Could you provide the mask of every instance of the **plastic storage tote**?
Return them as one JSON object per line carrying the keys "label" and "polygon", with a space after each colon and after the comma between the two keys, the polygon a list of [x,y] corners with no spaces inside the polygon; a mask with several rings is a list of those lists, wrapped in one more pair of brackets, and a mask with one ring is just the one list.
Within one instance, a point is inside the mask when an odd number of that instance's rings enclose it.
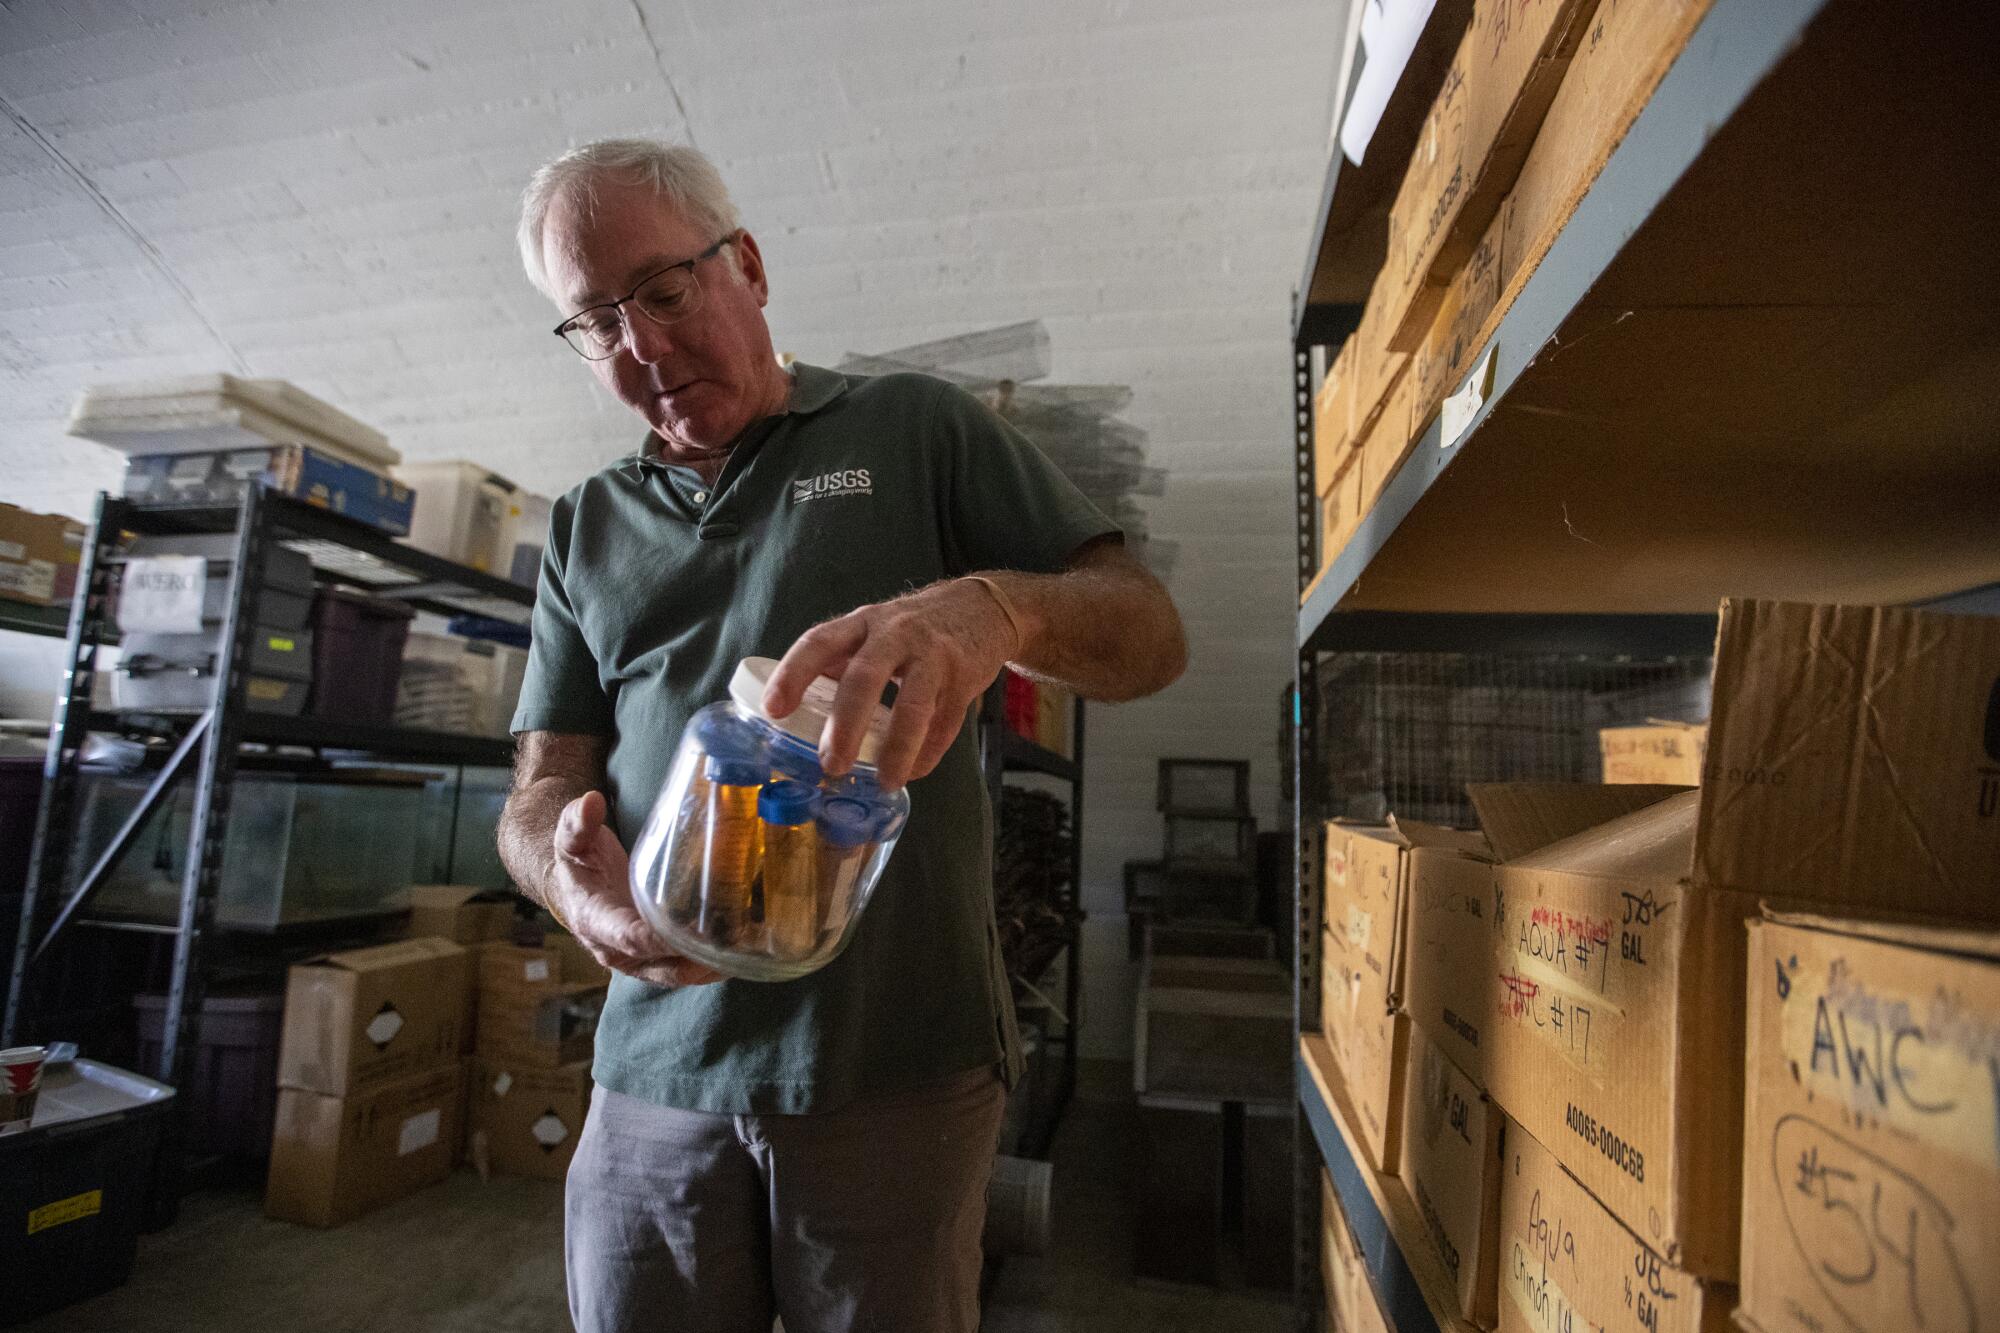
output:
{"label": "plastic storage tote", "polygon": [[[173,713],[203,711],[212,704],[218,643],[214,635],[134,634],[123,636],[121,657],[111,677],[113,704],[115,708]],[[309,630],[277,630],[260,627],[250,641],[244,694],[246,710],[297,716],[304,706],[312,674],[314,637]]]}
{"label": "plastic storage tote", "polygon": [[[244,773],[233,783],[215,917],[219,926],[265,932],[289,925],[371,915],[391,910],[386,904],[413,882],[424,791],[420,778],[394,782],[305,781],[281,774]],[[131,849],[91,902],[93,914],[167,922],[177,918],[192,804],[191,786],[183,781],[141,829]],[[146,788],[146,777],[89,774],[78,831],[80,855],[72,859],[72,883],[101,852]]]}
{"label": "plastic storage tote", "polygon": [[[305,625],[313,587],[311,560],[303,553],[275,544],[265,551],[263,584],[250,603],[255,624],[277,630],[298,630]],[[173,534],[135,538],[129,554],[134,557],[174,555],[204,557],[209,563],[203,591],[203,620],[219,626],[225,611],[236,539],[233,533],[211,534]]]}
{"label": "plastic storage tote", "polygon": [[887,709],[879,709],[860,750],[860,761],[849,775],[831,778],[819,768],[817,746],[834,701],[835,682],[824,677],[811,685],[801,706],[782,720],[767,716],[760,701],[776,662],[753,657],[738,665],[727,700],[701,709],[687,724],[668,777],[630,856],[632,885],[639,912],[670,947],[731,977],[783,982],[823,967],[846,947],[908,817],[909,795],[879,787],[873,762],[886,727]]}
{"label": "plastic storage tote", "polygon": [[[197,1156],[260,1158],[269,1156],[275,1119],[278,1052],[283,1020],[284,992],[280,990],[206,996],[195,1025],[197,1050],[191,1082],[180,1089],[189,1116],[190,1150]],[[141,1067],[157,1068],[164,1026],[165,997],[156,993],[135,996]]]}
{"label": "plastic storage tote", "polygon": [[313,716],[353,723],[389,724],[393,720],[404,649],[414,612],[403,603],[337,588],[322,588],[312,602],[313,641],[312,662],[313,684],[305,711]]}
{"label": "plastic storage tote", "polygon": [[130,1275],[173,1092],[168,1086],[88,1059],[45,1066],[33,1121],[26,1131],[0,1137],[0,1274],[6,1277],[0,1297],[0,1326],[13,1325],[122,1285]]}

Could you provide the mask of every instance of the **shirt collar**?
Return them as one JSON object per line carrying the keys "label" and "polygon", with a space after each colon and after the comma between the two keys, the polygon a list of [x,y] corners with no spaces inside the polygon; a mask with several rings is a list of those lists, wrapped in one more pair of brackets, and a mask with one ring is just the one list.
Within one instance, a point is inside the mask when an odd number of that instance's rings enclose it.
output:
{"label": "shirt collar", "polygon": [[[784,411],[779,416],[815,414],[844,395],[849,387],[846,375],[802,362],[794,362],[791,368],[793,382]],[[649,430],[640,442],[637,451],[621,460],[618,466],[637,471],[648,465],[674,467],[658,456],[656,434]],[[775,419],[767,417],[747,428],[744,439],[754,436]]]}

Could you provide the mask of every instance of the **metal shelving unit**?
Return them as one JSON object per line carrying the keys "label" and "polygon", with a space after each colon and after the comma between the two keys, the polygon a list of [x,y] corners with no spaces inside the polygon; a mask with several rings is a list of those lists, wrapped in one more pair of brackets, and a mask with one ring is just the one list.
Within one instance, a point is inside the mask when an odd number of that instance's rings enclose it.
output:
{"label": "metal shelving unit", "polygon": [[1354,327],[1383,251],[1381,232],[1359,223],[1380,200],[1380,160],[1401,164],[1438,84],[1435,59],[1413,58],[1369,151],[1370,174],[1334,158],[1292,316],[1299,610],[1292,738],[1299,1099],[1296,1275],[1299,1329],[1319,1329],[1320,1162],[1361,1237],[1375,1291],[1399,1333],[1450,1327],[1391,1179],[1374,1176],[1354,1145],[1333,1079],[1318,1058],[1321,770],[1316,744],[1320,655],[1331,652],[1545,653],[1651,657],[1709,653],[1722,596],[1920,603],[1990,613],[2000,572],[2000,464],[1992,439],[2000,408],[1991,369],[2000,355],[2000,284],[1986,251],[2000,220],[2000,179],[1978,168],[2000,96],[1982,56],[1983,15],[1931,9],[1918,18],[1859,0],[1711,0],[1695,31],[1469,365],[1492,364],[1491,385],[1464,429],[1450,439],[1432,422],[1323,573],[1317,533],[1312,397],[1315,348],[1329,360]]}
{"label": "metal shelving unit", "polygon": [[[67,623],[68,663],[51,730],[20,933],[13,957],[1,1044],[70,1035],[56,1027],[83,1013],[120,1013],[136,980],[129,969],[84,956],[110,936],[151,935],[167,942],[165,1028],[153,1075],[174,1086],[186,1086],[194,1067],[194,1017],[231,937],[213,922],[233,781],[245,745],[458,764],[507,764],[513,748],[508,740],[251,712],[245,702],[246,665],[255,628],[249,607],[274,544],[302,550],[314,560],[316,578],[346,583],[441,614],[469,613],[522,620],[535,592],[400,544],[374,529],[295,500],[251,489],[236,506],[179,507],[146,505],[100,494]],[[231,533],[234,540],[212,701],[201,713],[169,717],[92,708],[98,649],[112,641],[111,607],[121,540],[124,534]],[[176,920],[170,924],[91,919],[85,910],[173,785],[183,779],[194,783],[188,858]],[[76,842],[81,748],[93,728],[165,738],[172,748],[137,805],[96,861],[66,890]],[[184,1126],[175,1128],[165,1160],[166,1208],[176,1196]],[[75,929],[100,926],[86,942]]]}
{"label": "metal shelving unit", "polygon": [[1005,721],[1004,675],[988,689],[981,702],[978,725],[982,771],[994,813],[996,840],[1003,807],[1001,789],[1008,772],[1029,773],[1056,779],[1066,786],[1070,812],[1070,877],[1061,904],[1072,924],[1059,956],[1063,973],[1063,1008],[1058,1031],[1044,1027],[1041,1039],[1061,1046],[1057,1091],[1045,1116],[1026,1137],[1025,1146],[1031,1156],[1044,1157],[1075,1089],[1078,1059],[1082,916],[1079,908],[1082,876],[1083,768],[1085,749],[1084,703],[1080,696],[1073,701],[1071,756],[1066,758],[1012,731]]}

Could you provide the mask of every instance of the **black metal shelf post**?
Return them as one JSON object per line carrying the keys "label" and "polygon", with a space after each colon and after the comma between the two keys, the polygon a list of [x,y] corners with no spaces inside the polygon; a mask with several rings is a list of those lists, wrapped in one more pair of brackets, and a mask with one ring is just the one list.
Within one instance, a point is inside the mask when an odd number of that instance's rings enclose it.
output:
{"label": "black metal shelf post", "polygon": [[[241,746],[250,742],[459,763],[507,763],[511,741],[248,711],[244,691],[256,625],[253,607],[271,545],[302,547],[323,567],[315,573],[446,614],[527,608],[534,592],[400,544],[380,532],[291,499],[251,488],[235,506],[158,507],[100,494],[79,572],[78,592],[69,617],[65,684],[56,704],[0,1044],[68,1036],[56,1028],[74,1018],[53,1003],[78,989],[69,954],[75,925],[86,924],[171,939],[162,1040],[151,1074],[174,1087],[188,1087],[196,1052],[197,1024],[210,974],[227,823]],[[110,610],[120,542],[126,533],[233,533],[234,539],[209,703],[194,715],[162,718],[134,710],[98,712],[92,707],[99,649],[113,639]],[[194,785],[186,862],[173,924],[88,920],[80,915],[175,783],[191,774]],[[165,734],[178,740],[173,752],[103,852],[69,888],[71,860],[76,850],[81,749],[92,727]],[[185,1158],[187,1099],[181,1098],[162,1154],[154,1220],[170,1217],[177,1201]],[[138,984],[130,975],[98,980]]]}
{"label": "black metal shelf post", "polygon": [[1071,756],[1061,756],[1010,730],[1005,719],[1005,674],[983,694],[977,720],[982,771],[994,814],[994,833],[997,846],[1003,809],[1002,786],[1007,772],[1032,772],[1058,779],[1067,784],[1070,809],[1070,877],[1060,905],[1070,925],[1061,955],[1064,959],[1064,1010],[1061,1037],[1044,1033],[1044,1041],[1059,1041],[1062,1049],[1058,1091],[1044,1122],[1027,1139],[1030,1156],[1045,1156],[1076,1086],[1078,1060],[1082,913],[1080,909],[1082,872],[1083,778],[1085,747],[1084,702],[1080,696],[1072,701]]}

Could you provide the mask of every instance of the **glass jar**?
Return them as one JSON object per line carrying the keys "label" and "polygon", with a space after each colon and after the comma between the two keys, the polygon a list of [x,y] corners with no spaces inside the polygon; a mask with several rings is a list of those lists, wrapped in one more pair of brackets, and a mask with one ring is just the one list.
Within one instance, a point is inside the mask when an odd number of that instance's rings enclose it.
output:
{"label": "glass jar", "polygon": [[799,708],[781,720],[765,714],[761,698],[777,662],[753,657],[741,662],[730,683],[730,699],[704,707],[688,721],[665,783],[631,852],[632,893],[641,916],[671,949],[738,979],[778,982],[803,976],[829,963],[846,946],[908,817],[907,791],[886,792],[877,783],[874,761],[887,728],[888,710],[877,706],[853,772],[832,778],[820,769],[817,746],[833,707],[837,683],[823,676],[809,687]]}

